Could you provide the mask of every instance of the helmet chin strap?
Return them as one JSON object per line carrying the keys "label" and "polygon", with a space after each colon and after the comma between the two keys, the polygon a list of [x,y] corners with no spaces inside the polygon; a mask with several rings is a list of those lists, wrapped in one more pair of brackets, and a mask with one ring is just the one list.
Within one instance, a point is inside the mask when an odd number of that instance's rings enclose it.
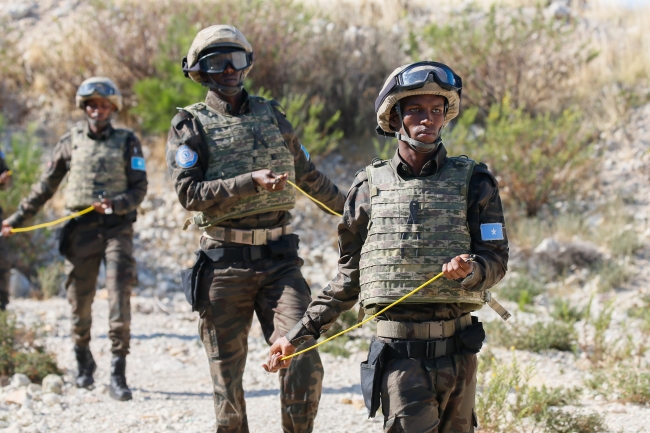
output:
{"label": "helmet chin strap", "polygon": [[242,91],[244,86],[243,82],[236,86],[226,86],[218,84],[212,77],[210,74],[206,74],[208,77],[208,81],[203,81],[201,84],[206,87],[219,93],[225,96],[233,96]]}
{"label": "helmet chin strap", "polygon": [[[432,151],[438,148],[442,141],[440,134],[443,128],[442,126],[438,132],[438,136],[436,140],[432,143],[425,143],[414,139],[406,135],[401,134],[399,131],[396,131],[394,135],[398,140],[406,142],[414,151],[422,153],[427,153]],[[406,133],[407,131],[404,126],[403,119],[399,102],[395,106],[396,112],[399,118],[400,124]]]}
{"label": "helmet chin strap", "polygon": [[87,114],[86,115],[86,116],[88,123],[97,128],[103,129],[104,128],[110,124],[113,118],[114,114],[115,113],[111,113],[105,120],[100,121],[91,117]]}

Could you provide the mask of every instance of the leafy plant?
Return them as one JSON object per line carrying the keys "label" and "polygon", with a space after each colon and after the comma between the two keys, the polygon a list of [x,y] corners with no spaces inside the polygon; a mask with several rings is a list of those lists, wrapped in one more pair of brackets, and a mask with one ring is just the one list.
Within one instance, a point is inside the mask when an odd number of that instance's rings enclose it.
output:
{"label": "leafy plant", "polygon": [[521,205],[529,217],[536,215],[546,204],[570,197],[593,176],[593,162],[589,136],[584,133],[579,111],[566,109],[554,117],[549,113],[532,115],[513,105],[510,96],[506,95],[501,101],[492,105],[487,116],[483,133],[475,134],[470,127],[476,122],[477,107],[466,109],[447,139],[455,148],[477,160],[486,162],[499,180],[502,199],[514,206]]}
{"label": "leafy plant", "polygon": [[57,296],[61,290],[63,279],[63,263],[60,261],[55,261],[47,265],[40,267],[37,271],[38,281],[39,281],[41,290],[44,298],[47,299]]}
{"label": "leafy plant", "polygon": [[527,350],[535,352],[552,349],[563,351],[573,351],[575,348],[577,336],[572,324],[555,321],[547,323],[536,322],[531,325],[517,324],[517,326],[494,322],[485,324],[488,341],[498,346],[513,347],[522,350]]}
{"label": "leafy plant", "polygon": [[533,304],[534,297],[543,293],[544,291],[544,286],[527,274],[518,274],[517,277],[509,280],[499,289],[499,296],[511,301],[518,303],[520,310],[525,310],[526,306]]}
{"label": "leafy plant", "polygon": [[0,376],[8,377],[16,373],[26,374],[32,381],[39,382],[49,374],[62,374],[56,363],[55,356],[45,350],[43,346],[36,341],[43,336],[38,328],[18,324],[14,315],[10,312],[0,312]]}

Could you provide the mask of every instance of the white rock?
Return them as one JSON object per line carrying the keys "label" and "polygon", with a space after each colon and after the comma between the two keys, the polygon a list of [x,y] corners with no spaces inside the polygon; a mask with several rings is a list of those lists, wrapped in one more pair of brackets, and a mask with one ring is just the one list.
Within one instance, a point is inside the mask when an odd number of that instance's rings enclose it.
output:
{"label": "white rock", "polygon": [[60,376],[53,374],[49,374],[43,379],[42,384],[42,393],[48,393],[61,394],[64,384],[62,379]]}
{"label": "white rock", "polygon": [[46,393],[41,396],[41,399],[46,406],[52,406],[60,404],[61,400],[59,395],[52,393]]}
{"label": "white rock", "polygon": [[28,396],[29,396],[33,399],[40,399],[40,396],[42,392],[42,388],[41,385],[30,383],[31,384],[27,385],[26,391]]}
{"label": "white rock", "polygon": [[10,285],[9,289],[10,293],[13,297],[20,298],[24,298],[29,297],[32,290],[32,285],[28,278],[16,269],[11,269]]}
{"label": "white rock", "polygon": [[31,3],[17,3],[8,6],[7,11],[11,18],[15,20],[19,20],[26,17],[31,13],[33,8],[34,8],[35,4]]}
{"label": "white rock", "polygon": [[10,384],[15,387],[20,387],[30,385],[31,381],[27,375],[19,373],[17,373],[12,376]]}

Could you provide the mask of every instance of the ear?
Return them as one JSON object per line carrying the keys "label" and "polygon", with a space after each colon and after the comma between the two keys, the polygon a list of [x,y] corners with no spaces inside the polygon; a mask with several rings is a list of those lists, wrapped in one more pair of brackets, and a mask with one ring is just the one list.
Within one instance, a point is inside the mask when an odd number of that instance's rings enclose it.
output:
{"label": "ear", "polygon": [[389,118],[389,123],[391,127],[394,131],[398,131],[401,129],[401,125],[399,123],[399,119],[395,109],[395,107],[394,106],[391,110]]}

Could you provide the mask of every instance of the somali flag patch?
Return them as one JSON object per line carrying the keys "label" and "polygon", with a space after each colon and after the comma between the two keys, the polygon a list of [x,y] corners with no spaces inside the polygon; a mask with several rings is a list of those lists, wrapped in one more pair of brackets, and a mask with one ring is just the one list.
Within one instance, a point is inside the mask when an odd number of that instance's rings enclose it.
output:
{"label": "somali flag patch", "polygon": [[143,157],[139,157],[133,156],[131,159],[131,168],[134,170],[146,171],[146,167],[145,160]]}
{"label": "somali flag patch", "polygon": [[491,223],[487,224],[480,224],[481,237],[483,241],[489,241],[502,240],[504,239],[503,230],[503,225],[500,223]]}

